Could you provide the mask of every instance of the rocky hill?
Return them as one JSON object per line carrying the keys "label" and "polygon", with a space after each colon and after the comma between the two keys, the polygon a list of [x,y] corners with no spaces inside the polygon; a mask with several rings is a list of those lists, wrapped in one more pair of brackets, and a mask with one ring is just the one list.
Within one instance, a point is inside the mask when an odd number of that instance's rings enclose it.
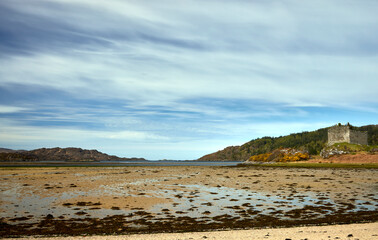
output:
{"label": "rocky hill", "polygon": [[121,158],[113,155],[109,155],[95,150],[89,150],[78,148],[42,148],[29,151],[20,151],[1,148],[0,151],[0,161],[4,162],[21,161],[75,161],[73,162],[82,161],[88,162],[95,161],[147,161],[142,158]]}
{"label": "rocky hill", "polygon": [[[302,151],[306,151],[312,155],[317,155],[326,146],[328,135],[328,128],[323,128],[316,131],[297,133],[279,137],[265,137],[252,140],[240,146],[231,146],[219,151],[204,156],[198,159],[198,161],[244,161],[255,155],[264,154],[272,152],[276,149],[283,148],[294,148]],[[356,127],[351,127],[355,130],[364,131],[368,131],[368,145],[378,145],[378,125],[366,125],[368,126]]]}
{"label": "rocky hill", "polygon": [[9,153],[22,152],[26,150],[16,150],[5,148],[0,148],[0,153]]}

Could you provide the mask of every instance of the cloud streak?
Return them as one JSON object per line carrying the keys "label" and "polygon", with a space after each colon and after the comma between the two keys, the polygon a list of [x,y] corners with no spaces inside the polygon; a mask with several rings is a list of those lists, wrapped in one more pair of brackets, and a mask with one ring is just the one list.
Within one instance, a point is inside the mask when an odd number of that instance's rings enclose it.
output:
{"label": "cloud streak", "polygon": [[[318,126],[341,121],[349,121],[357,125],[377,122],[378,58],[378,18],[375,14],[378,4],[372,1],[305,1],[189,1],[181,2],[166,0],[157,2],[139,1],[36,0],[31,2],[20,0],[5,0],[0,2],[0,116],[7,120],[8,135],[20,136],[16,130],[36,128],[36,132],[54,128],[83,131],[94,141],[104,135],[105,142],[98,141],[97,147],[114,145],[118,141],[123,141],[113,152],[122,153],[125,142],[130,145],[133,139],[146,142],[145,152],[164,142],[168,150],[185,143],[200,147],[192,142],[212,140],[226,144],[269,134],[276,135],[285,133],[274,126],[288,126]],[[153,158],[165,158],[166,150],[160,153],[156,150]],[[79,138],[77,145],[83,145],[89,138]],[[249,131],[251,125],[260,126],[260,131]],[[6,137],[0,139],[0,144],[7,145]],[[188,153],[188,159],[201,156]],[[185,158],[178,148],[178,158]]]}

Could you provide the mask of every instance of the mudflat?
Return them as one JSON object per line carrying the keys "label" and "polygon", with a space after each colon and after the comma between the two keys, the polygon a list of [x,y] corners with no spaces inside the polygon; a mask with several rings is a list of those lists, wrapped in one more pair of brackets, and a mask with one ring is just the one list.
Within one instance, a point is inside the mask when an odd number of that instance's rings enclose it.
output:
{"label": "mudflat", "polygon": [[4,168],[0,169],[1,176],[0,189],[0,237],[43,235],[45,236],[60,235],[132,234],[137,233],[190,232],[200,231],[261,228],[270,227],[289,227],[307,225],[341,224],[363,222],[378,222],[378,169],[325,169],[244,167],[182,166],[163,167],[155,166],[141,167],[94,167]]}

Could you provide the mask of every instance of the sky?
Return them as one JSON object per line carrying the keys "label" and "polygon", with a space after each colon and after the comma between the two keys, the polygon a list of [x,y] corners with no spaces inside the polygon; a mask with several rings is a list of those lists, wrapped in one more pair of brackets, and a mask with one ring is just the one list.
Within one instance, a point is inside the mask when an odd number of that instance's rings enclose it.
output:
{"label": "sky", "polygon": [[276,137],[303,131],[310,131],[340,123],[358,126],[378,123],[378,9],[378,1],[372,0],[267,0],[158,0],[109,0],[103,1],[81,0],[0,0],[0,147],[28,150],[45,147],[78,147],[97,150],[122,157],[141,157],[152,160],[165,159],[194,159],[232,145],[240,145],[253,139],[268,136]]}

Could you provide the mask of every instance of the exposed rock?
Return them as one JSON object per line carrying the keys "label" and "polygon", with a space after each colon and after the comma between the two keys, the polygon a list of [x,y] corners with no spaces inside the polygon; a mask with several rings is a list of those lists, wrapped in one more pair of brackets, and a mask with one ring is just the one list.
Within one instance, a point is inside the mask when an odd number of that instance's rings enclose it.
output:
{"label": "exposed rock", "polygon": [[369,151],[372,153],[378,153],[378,148],[373,148]]}
{"label": "exposed rock", "polygon": [[0,153],[14,153],[19,152],[23,152],[26,150],[16,150],[5,148],[0,148]]}
{"label": "exposed rock", "polygon": [[349,152],[344,150],[340,150],[336,148],[325,148],[320,152],[320,156],[325,159],[326,159],[332,156],[336,155],[349,154]]}
{"label": "exposed rock", "polygon": [[147,161],[142,158],[121,158],[113,155],[109,155],[95,150],[89,150],[78,148],[42,148],[29,151],[16,151],[14,152],[10,151],[4,152],[0,152],[0,161],[6,162],[23,161],[76,161],[74,162],[82,161],[86,162],[101,161]]}
{"label": "exposed rock", "polygon": [[38,161],[38,156],[35,155],[27,152],[0,152],[0,162],[15,162],[19,161],[30,162]]}

